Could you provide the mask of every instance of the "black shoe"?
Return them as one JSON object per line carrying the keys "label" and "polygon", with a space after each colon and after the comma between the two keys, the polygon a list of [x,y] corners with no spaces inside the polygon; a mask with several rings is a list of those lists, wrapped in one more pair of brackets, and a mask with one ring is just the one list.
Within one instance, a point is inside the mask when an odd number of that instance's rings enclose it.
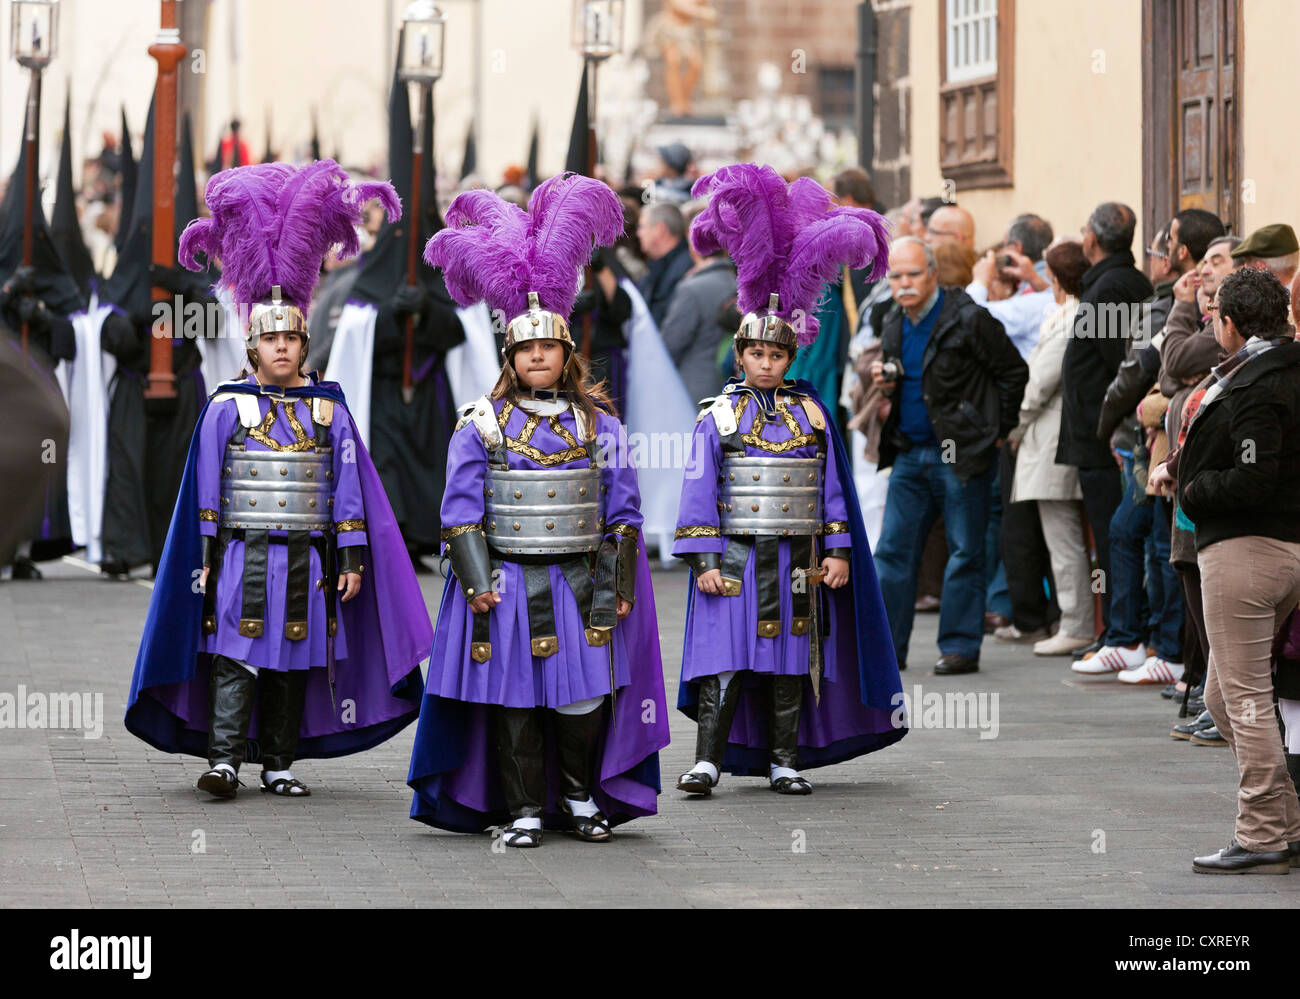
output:
{"label": "black shoe", "polygon": [[1195,717],[1204,712],[1206,707],[1203,699],[1194,698],[1187,700],[1185,717]]}
{"label": "black shoe", "polygon": [[1180,696],[1183,692],[1176,689],[1176,684],[1170,684],[1161,690],[1160,695],[1162,698],[1169,699],[1173,699]]}
{"label": "black shoe", "polygon": [[1291,866],[1291,849],[1266,852],[1253,852],[1240,847],[1234,839],[1229,847],[1214,854],[1194,858],[1193,869],[1196,873],[1219,874],[1288,874]]}
{"label": "black shoe", "polygon": [[217,798],[232,798],[236,796],[239,783],[237,777],[228,769],[222,767],[213,769],[203,774],[198,780],[196,785],[197,789],[207,792]]}
{"label": "black shoe", "polygon": [[991,634],[999,628],[1004,627],[1013,623],[1011,619],[1006,616],[999,613],[989,611],[984,613],[984,633]]}
{"label": "black shoe", "polygon": [[12,580],[39,580],[43,578],[43,574],[30,557],[20,556],[14,560],[12,570]]}
{"label": "black shoe", "polygon": [[1195,744],[1200,745],[1220,747],[1224,747],[1228,745],[1227,741],[1215,726],[1210,727],[1193,733],[1190,737],[1190,741]]}
{"label": "black shoe", "polygon": [[1105,640],[1106,636],[1104,632],[1090,645],[1080,649],[1076,650],[1072,653],[1075,659],[1083,659],[1089,655],[1097,652],[1107,644]]}
{"label": "black shoe", "polygon": [[1189,693],[1189,699],[1203,699],[1204,695],[1204,683],[1202,683],[1192,687]]}
{"label": "black shoe", "polygon": [[957,675],[978,672],[979,668],[978,658],[970,658],[956,654],[943,654],[936,664],[934,670],[934,675]]}
{"label": "black shoe", "polygon": [[110,580],[117,581],[124,581],[129,579],[130,567],[125,561],[117,560],[101,563],[100,568],[101,574]]}
{"label": "black shoe", "polygon": [[1208,711],[1203,711],[1192,719],[1176,725],[1169,734],[1173,738],[1183,740],[1190,740],[1194,734],[1213,727],[1214,723]]}
{"label": "black shoe", "polygon": [[705,773],[689,771],[680,776],[675,789],[694,795],[708,796],[716,785],[717,781],[712,779]]}
{"label": "black shoe", "polygon": [[1288,851],[1290,859],[1290,867],[1295,868],[1300,867],[1300,842],[1288,842]]}

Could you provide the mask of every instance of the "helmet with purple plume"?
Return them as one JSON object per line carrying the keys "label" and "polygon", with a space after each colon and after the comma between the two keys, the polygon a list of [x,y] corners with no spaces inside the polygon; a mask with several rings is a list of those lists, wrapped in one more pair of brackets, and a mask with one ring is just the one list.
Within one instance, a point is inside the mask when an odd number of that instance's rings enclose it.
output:
{"label": "helmet with purple plume", "polygon": [[526,340],[555,339],[574,349],[567,322],[578,292],[581,267],[589,260],[593,247],[612,245],[624,232],[622,205],[616,193],[602,182],[577,174],[564,174],[551,178],[533,191],[526,212],[488,190],[468,190],[455,198],[446,212],[446,227],[427,242],[423,259],[431,266],[442,268],[449,295],[464,307],[483,300],[491,312],[506,323],[504,352],[508,358],[513,348]]}
{"label": "helmet with purple plume", "polygon": [[201,270],[200,252],[222,264],[220,285],[228,289],[238,307],[249,310],[249,325],[246,335],[250,353],[262,332],[292,331],[307,337],[306,315],[325,255],[337,245],[343,260],[360,252],[358,229],[363,220],[363,209],[370,200],[379,198],[392,222],[401,216],[401,205],[391,184],[380,182],[352,183],[345,172],[331,159],[296,167],[279,162],[238,167],[214,174],[207,184],[205,199],[212,217],[193,220],[181,235],[177,260],[188,269]]}
{"label": "helmet with purple plume", "polygon": [[811,178],[799,178],[788,185],[772,167],[737,163],[700,178],[692,187],[692,197],[708,197],[708,204],[691,225],[690,238],[697,253],[707,257],[724,250],[737,265],[738,309],[744,314],[735,340],[761,340],[790,349],[814,343],[820,326],[814,310],[825,284],[837,277],[841,267],[872,267],[871,278],[881,277],[887,265],[889,237],[885,219],[869,209],[836,205],[831,194]]}

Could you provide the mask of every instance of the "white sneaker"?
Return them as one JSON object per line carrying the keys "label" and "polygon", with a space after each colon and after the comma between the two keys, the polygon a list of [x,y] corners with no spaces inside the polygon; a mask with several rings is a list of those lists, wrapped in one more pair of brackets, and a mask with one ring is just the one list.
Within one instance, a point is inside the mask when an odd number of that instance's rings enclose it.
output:
{"label": "white sneaker", "polygon": [[1145,660],[1141,666],[1120,672],[1117,678],[1120,682],[1132,684],[1164,684],[1175,683],[1182,678],[1184,671],[1184,664],[1166,660],[1156,655],[1152,655]]}
{"label": "white sneaker", "polygon": [[1134,649],[1105,645],[1092,657],[1074,661],[1071,666],[1072,671],[1082,674],[1096,675],[1114,673],[1137,668],[1145,663],[1146,655],[1141,645]]}
{"label": "white sneaker", "polygon": [[1037,642],[1033,645],[1033,654],[1043,656],[1058,656],[1071,654],[1092,644],[1093,639],[1071,636],[1063,633],[1059,633],[1049,638],[1046,638]]}

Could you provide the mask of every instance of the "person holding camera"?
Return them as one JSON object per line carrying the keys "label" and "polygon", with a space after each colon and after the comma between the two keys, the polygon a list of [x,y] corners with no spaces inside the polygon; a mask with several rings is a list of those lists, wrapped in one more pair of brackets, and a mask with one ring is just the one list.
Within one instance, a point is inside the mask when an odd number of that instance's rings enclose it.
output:
{"label": "person holding camera", "polygon": [[949,551],[940,614],[938,676],[977,672],[983,632],[986,587],[984,542],[988,523],[997,449],[1017,422],[1029,368],[999,322],[959,287],[940,287],[934,251],[921,240],[905,236],[893,242],[887,275],[895,303],[881,323],[882,359],[871,366],[872,382],[891,397],[891,407],[881,434],[880,467],[892,467],[881,540],[875,556],[888,618],[901,669],[905,665],[912,624],[918,570],[926,537],[936,517],[943,515]]}

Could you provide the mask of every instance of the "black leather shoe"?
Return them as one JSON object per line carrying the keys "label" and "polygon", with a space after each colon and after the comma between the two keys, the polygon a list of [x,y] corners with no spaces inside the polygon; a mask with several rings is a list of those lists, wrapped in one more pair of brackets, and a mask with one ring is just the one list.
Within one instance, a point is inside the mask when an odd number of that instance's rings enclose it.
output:
{"label": "black leather shoe", "polygon": [[1169,699],[1173,699],[1183,693],[1176,689],[1176,684],[1169,684],[1161,690],[1160,695],[1162,698]]}
{"label": "black leather shoe", "polygon": [[1190,740],[1193,744],[1218,747],[1225,747],[1229,744],[1214,725],[1210,727],[1196,732],[1191,735]]}
{"label": "black leather shoe", "polygon": [[1190,740],[1194,734],[1213,727],[1214,723],[1208,711],[1203,711],[1196,716],[1175,726],[1170,733],[1171,738],[1183,740]]}
{"label": "black leather shoe", "polygon": [[1193,869],[1196,873],[1219,874],[1288,874],[1291,866],[1291,849],[1266,852],[1252,852],[1241,847],[1233,840],[1229,847],[1214,854],[1194,858]]}
{"label": "black leather shoe", "polygon": [[1013,623],[1011,619],[999,613],[989,611],[984,613],[984,631],[987,635],[992,633],[997,629],[1009,625]]}
{"label": "black leather shoe", "polygon": [[13,561],[12,580],[39,580],[43,578],[43,574],[31,558],[24,556],[20,556]]}
{"label": "black leather shoe", "polygon": [[934,675],[957,675],[978,672],[979,668],[979,662],[977,658],[970,658],[956,654],[943,654],[936,664],[934,670]]}
{"label": "black leather shoe", "polygon": [[1290,867],[1295,868],[1300,867],[1300,842],[1290,842],[1288,845],[1288,851],[1290,859]]}
{"label": "black leather shoe", "polygon": [[198,780],[196,785],[197,789],[204,791],[218,798],[232,798],[236,796],[239,783],[237,777],[230,771],[224,768],[215,768],[203,774]]}

